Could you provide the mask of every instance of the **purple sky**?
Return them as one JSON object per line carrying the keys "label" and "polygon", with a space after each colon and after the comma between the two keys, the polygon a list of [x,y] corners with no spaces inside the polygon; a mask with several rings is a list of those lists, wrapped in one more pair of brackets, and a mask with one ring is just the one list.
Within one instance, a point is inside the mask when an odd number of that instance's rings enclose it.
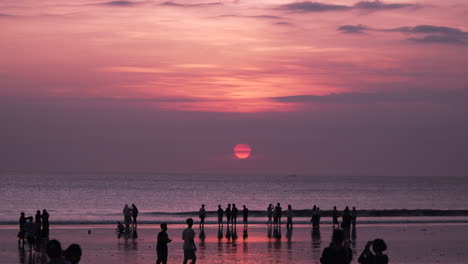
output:
{"label": "purple sky", "polygon": [[[5,0],[0,2],[0,171],[135,172],[206,173],[262,173],[326,175],[445,175],[468,176],[468,44],[467,2],[460,0],[331,1],[313,2],[288,0],[214,1],[183,0],[173,1],[102,1],[96,0],[62,1]],[[237,143],[247,143],[253,148],[251,157],[244,160],[235,159],[232,149]]]}

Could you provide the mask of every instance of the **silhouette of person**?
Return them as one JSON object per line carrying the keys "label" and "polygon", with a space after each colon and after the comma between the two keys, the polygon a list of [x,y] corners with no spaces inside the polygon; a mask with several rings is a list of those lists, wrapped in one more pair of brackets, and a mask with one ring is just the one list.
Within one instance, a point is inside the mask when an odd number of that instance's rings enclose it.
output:
{"label": "silhouette of person", "polygon": [[62,248],[60,242],[54,239],[52,240],[50,240],[46,245],[46,251],[49,258],[50,259],[49,264],[70,264],[69,262],[65,261],[62,257]]}
{"label": "silhouette of person", "polygon": [[136,229],[137,223],[138,209],[135,204],[132,204],[131,209],[131,214],[133,223]]}
{"label": "silhouette of person", "polygon": [[245,228],[248,224],[248,214],[249,212],[247,207],[245,206],[247,205],[243,205],[243,224]]}
{"label": "silhouette of person", "polygon": [[343,246],[344,238],[344,234],[343,230],[339,229],[333,229],[332,241],[329,246],[324,249],[321,256],[320,261],[321,264],[349,264],[352,259],[352,253],[351,249]]}
{"label": "silhouette of person", "polygon": [[157,247],[156,245],[157,253],[157,259],[156,264],[160,264],[161,263],[165,264],[167,263],[168,253],[168,245],[166,245],[172,241],[169,237],[167,233],[167,224],[165,223],[161,223],[160,228],[161,226],[161,230],[159,233],[157,237]]}
{"label": "silhouette of person", "polygon": [[118,232],[118,236],[120,239],[120,236],[124,233],[125,229],[124,225],[119,221],[118,220],[116,231]]}
{"label": "silhouette of person", "polygon": [[218,205],[218,211],[217,209],[218,219],[218,224],[219,226],[223,226],[223,214],[224,212],[222,208],[221,209],[221,205]]}
{"label": "silhouette of person", "polygon": [[40,242],[41,244],[41,234],[42,220],[41,211],[39,210],[37,210],[35,217],[35,228],[36,226],[35,234],[35,238],[36,246],[38,249]]}
{"label": "silhouette of person", "polygon": [[225,213],[227,221],[227,225],[229,225],[231,222],[231,204],[228,204],[228,206],[225,211]]}
{"label": "silhouette of person", "polygon": [[292,229],[293,225],[292,219],[293,217],[293,212],[292,207],[289,203],[288,208],[288,209],[286,213],[287,219],[287,230]]}
{"label": "silhouette of person", "polygon": [[312,226],[313,228],[317,228],[318,213],[316,205],[314,205],[312,209],[312,219],[311,217]]}
{"label": "silhouette of person", "polygon": [[81,259],[82,254],[82,250],[80,246],[77,244],[71,244],[63,253],[63,255],[65,259],[65,261],[67,261],[71,264],[78,264]]}
{"label": "silhouette of person", "polygon": [[129,232],[130,230],[131,214],[131,210],[126,203],[123,210],[124,220],[125,228],[125,232]]}
{"label": "silhouette of person", "polygon": [[27,217],[27,221],[28,220],[25,225],[26,236],[29,246],[30,244],[30,249],[32,249],[32,247],[35,241],[35,237],[36,227],[33,221],[32,222],[33,218],[34,217],[31,216]]}
{"label": "silhouette of person", "polygon": [[276,210],[277,220],[278,218],[277,223],[279,225],[281,225],[282,211],[282,207],[281,209],[280,203],[277,203]]}
{"label": "silhouette of person", "polygon": [[342,219],[342,228],[346,230],[349,230],[351,226],[351,218],[352,218],[348,207],[347,205],[343,212]]}
{"label": "silhouette of person", "polygon": [[42,216],[43,233],[43,237],[49,237],[49,214],[46,209],[43,209]]}
{"label": "silhouette of person", "polygon": [[[374,241],[370,241],[366,244],[365,248],[358,259],[358,262],[362,264],[388,264],[388,256],[382,252],[387,249],[387,246],[384,240],[380,239],[375,239]],[[371,252],[370,247],[372,244],[372,250],[374,253]]]}
{"label": "silhouette of person", "polygon": [[338,216],[338,212],[336,208],[336,206],[334,206],[332,213],[332,217],[333,227],[334,229],[335,225],[338,225],[339,227]]}
{"label": "silhouette of person", "polygon": [[17,236],[18,238],[18,244],[19,246],[21,242],[21,246],[24,245],[25,240],[26,228],[26,222],[25,213],[23,212],[21,212],[19,220],[19,231]]}
{"label": "silhouette of person", "polygon": [[321,212],[319,207],[318,206],[316,210],[317,218],[316,227],[319,228],[320,226],[320,224]]}
{"label": "silhouette of person", "polygon": [[235,204],[234,203],[232,209],[232,213],[231,224],[233,225],[237,225],[237,222],[238,210]]}
{"label": "silhouette of person", "polygon": [[353,206],[351,213],[351,222],[353,227],[355,227],[356,226],[357,214],[356,208]]}
{"label": "silhouette of person", "polygon": [[185,242],[183,243],[184,257],[183,264],[187,264],[188,259],[191,259],[191,264],[195,264],[196,262],[196,255],[195,253],[197,249],[194,240],[195,236],[195,232],[192,228],[193,223],[193,219],[189,217],[186,221],[188,227],[183,231],[182,236],[182,240]]}
{"label": "silhouette of person", "polygon": [[203,203],[201,207],[199,210],[199,216],[200,220],[199,227],[202,228],[203,228],[205,223],[205,219],[207,215],[205,208],[205,206]]}
{"label": "silhouette of person", "polygon": [[273,205],[271,204],[270,203],[267,209],[267,212],[268,220],[267,224],[271,225],[272,224],[273,210]]}

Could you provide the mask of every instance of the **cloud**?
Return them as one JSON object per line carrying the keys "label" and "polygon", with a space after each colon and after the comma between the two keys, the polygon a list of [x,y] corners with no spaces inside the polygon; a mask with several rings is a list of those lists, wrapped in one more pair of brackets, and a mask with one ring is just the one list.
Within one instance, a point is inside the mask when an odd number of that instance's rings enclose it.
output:
{"label": "cloud", "polygon": [[276,20],[283,19],[282,17],[270,15],[255,15],[251,16],[241,15],[229,14],[231,15],[221,15],[216,17],[221,18],[244,18],[261,19],[267,19]]}
{"label": "cloud", "polygon": [[182,7],[198,7],[215,6],[220,6],[224,4],[217,2],[200,3],[190,4],[182,4],[170,1],[166,2],[159,4],[163,6]]}
{"label": "cloud", "polygon": [[387,3],[377,0],[375,1],[361,1],[349,6],[347,5],[327,4],[325,3],[305,1],[306,2],[298,2],[282,5],[281,4],[280,9],[297,12],[315,12],[338,11],[354,10],[375,11],[379,11],[399,9],[407,8],[412,7],[418,7],[414,4],[404,3]]}
{"label": "cloud", "polygon": [[100,5],[110,6],[121,7],[125,7],[134,6],[139,4],[141,3],[136,2],[121,0],[119,1],[113,1],[100,3]]}
{"label": "cloud", "polygon": [[292,3],[283,5],[279,8],[282,9],[291,11],[304,12],[316,12],[335,11],[339,11],[346,10],[350,8],[349,6],[341,5],[328,4],[316,2],[295,2],[297,3]]}
{"label": "cloud", "polygon": [[464,104],[468,98],[468,88],[463,89],[453,90],[434,90],[414,89],[402,91],[390,92],[362,93],[353,92],[347,93],[333,93],[326,95],[299,95],[279,97],[273,97],[272,100],[283,103],[307,103],[330,104],[363,104],[386,103],[428,103],[451,104]]}
{"label": "cloud", "polygon": [[360,24],[358,25],[346,25],[340,26],[337,30],[343,33],[350,34],[359,34],[366,33],[364,32],[370,28],[367,28],[367,27]]}
{"label": "cloud", "polygon": [[415,4],[401,3],[388,3],[388,4],[378,0],[374,1],[362,1],[357,3],[353,6],[355,9],[359,9],[372,11],[385,10],[401,9],[403,8],[416,7],[416,5]]}
{"label": "cloud", "polygon": [[365,33],[367,31],[392,32],[399,32],[405,34],[412,35],[406,39],[413,42],[422,43],[435,43],[463,45],[468,45],[468,32],[465,32],[457,28],[439,26],[425,25],[420,25],[413,27],[402,27],[390,29],[385,29],[371,28],[366,26],[360,25],[345,25],[341,26],[336,29],[342,33],[353,34]]}

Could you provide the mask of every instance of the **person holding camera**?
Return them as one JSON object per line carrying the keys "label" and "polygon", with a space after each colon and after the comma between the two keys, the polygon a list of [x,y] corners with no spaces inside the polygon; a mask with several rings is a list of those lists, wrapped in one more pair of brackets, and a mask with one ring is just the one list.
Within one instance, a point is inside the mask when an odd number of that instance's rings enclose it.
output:
{"label": "person holding camera", "polygon": [[[375,240],[367,242],[365,248],[358,259],[358,262],[362,264],[388,264],[388,256],[382,252],[387,249],[387,246],[384,240],[380,239],[375,239]],[[372,244],[372,250],[371,252],[370,248]]]}

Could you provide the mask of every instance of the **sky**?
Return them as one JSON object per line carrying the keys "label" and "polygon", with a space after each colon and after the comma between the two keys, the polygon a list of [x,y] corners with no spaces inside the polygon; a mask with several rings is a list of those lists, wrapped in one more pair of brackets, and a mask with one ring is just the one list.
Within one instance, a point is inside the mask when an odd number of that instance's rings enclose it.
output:
{"label": "sky", "polygon": [[[207,173],[259,173],[325,175],[468,176],[468,18],[468,2],[461,0],[336,1],[252,0],[217,1],[213,0],[119,1],[1,0],[0,6],[0,171]],[[234,156],[233,147],[239,143],[249,144],[252,149],[250,158],[241,160]]]}

